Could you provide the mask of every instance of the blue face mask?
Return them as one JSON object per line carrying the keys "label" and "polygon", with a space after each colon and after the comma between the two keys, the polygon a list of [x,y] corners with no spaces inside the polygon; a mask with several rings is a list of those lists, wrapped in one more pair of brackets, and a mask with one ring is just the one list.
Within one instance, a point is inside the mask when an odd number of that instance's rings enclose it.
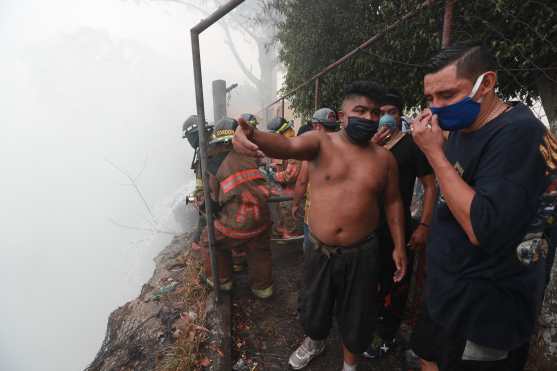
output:
{"label": "blue face mask", "polygon": [[381,117],[381,118],[379,122],[379,130],[383,127],[387,127],[391,133],[392,132],[397,128],[396,120],[392,115],[386,114]]}
{"label": "blue face mask", "polygon": [[443,130],[452,131],[468,128],[476,119],[480,112],[480,103],[473,100],[474,95],[476,94],[483,80],[485,74],[481,74],[477,79],[469,96],[468,96],[456,103],[443,107],[430,107],[432,113],[438,116],[439,121],[439,125]]}
{"label": "blue face mask", "polygon": [[347,125],[345,129],[347,135],[355,144],[362,145],[369,143],[371,139],[375,134],[378,130],[379,122],[357,117],[348,117],[348,121]]}

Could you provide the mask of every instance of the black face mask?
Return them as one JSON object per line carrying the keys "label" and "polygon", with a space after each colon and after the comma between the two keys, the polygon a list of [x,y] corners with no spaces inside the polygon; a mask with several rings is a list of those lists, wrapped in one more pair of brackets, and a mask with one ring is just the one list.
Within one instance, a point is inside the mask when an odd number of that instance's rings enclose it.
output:
{"label": "black face mask", "polygon": [[368,143],[378,130],[378,121],[367,120],[367,119],[356,117],[348,117],[348,122],[345,130],[350,140],[359,145],[363,145]]}

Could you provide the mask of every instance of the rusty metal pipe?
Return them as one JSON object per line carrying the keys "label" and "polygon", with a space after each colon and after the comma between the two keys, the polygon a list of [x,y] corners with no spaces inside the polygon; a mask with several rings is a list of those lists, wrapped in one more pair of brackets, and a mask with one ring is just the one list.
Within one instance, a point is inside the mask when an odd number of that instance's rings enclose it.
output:
{"label": "rusty metal pipe", "polygon": [[290,96],[313,81],[321,77],[345,62],[362,50],[368,48],[371,44],[384,36],[390,31],[417,14],[423,9],[433,4],[436,0],[426,0],[413,10],[404,15],[396,21],[389,25],[383,30],[379,32],[356,48],[351,51],[347,54],[323,69],[312,77],[294,88],[272,102],[265,108],[268,108],[280,101]]}
{"label": "rusty metal pipe", "polygon": [[207,169],[207,161],[208,163],[207,150],[206,125],[204,106],[203,87],[201,65],[199,34],[216,22],[221,18],[243,2],[245,0],[232,0],[219,8],[208,17],[199,23],[190,30],[195,89],[197,113],[199,121],[198,135],[199,137],[199,151],[201,167],[207,224],[209,250],[216,302],[220,302],[220,285],[219,274],[215,250],[215,238],[212,209],[210,199],[211,195],[209,185]]}
{"label": "rusty metal pipe", "polygon": [[224,4],[220,7],[214,12],[205,19],[200,22],[189,31],[199,34],[215,23],[221,18],[227,14],[239,5],[245,1],[243,0],[232,0]]}
{"label": "rusty metal pipe", "polygon": [[445,4],[442,40],[442,48],[446,48],[450,46],[452,37],[453,21],[453,17],[454,9],[456,4],[456,0],[447,0]]}
{"label": "rusty metal pipe", "polygon": [[316,78],[315,81],[314,103],[314,110],[316,110],[319,108],[320,104],[320,92],[321,94],[320,85],[320,78]]}

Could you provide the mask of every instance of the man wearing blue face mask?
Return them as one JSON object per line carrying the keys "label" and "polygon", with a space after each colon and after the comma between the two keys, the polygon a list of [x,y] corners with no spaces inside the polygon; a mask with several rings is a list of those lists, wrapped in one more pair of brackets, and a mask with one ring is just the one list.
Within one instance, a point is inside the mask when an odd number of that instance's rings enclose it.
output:
{"label": "man wearing blue face mask", "polygon": [[[528,341],[533,332],[543,290],[544,276],[543,250],[534,249],[531,260],[522,259],[519,247],[536,247],[527,240],[535,219],[540,197],[548,185],[548,171],[555,156],[555,141],[543,125],[524,104],[505,103],[495,93],[497,78],[493,56],[482,45],[458,44],[443,50],[432,59],[430,68],[424,79],[424,92],[430,106],[412,123],[413,139],[425,154],[437,177],[442,195],[434,214],[427,251],[426,308],[412,338],[412,349],[423,359],[422,370],[460,371],[467,370],[488,370],[515,371],[523,369]],[[444,144],[443,129],[449,132],[448,141]]]}
{"label": "man wearing blue face mask", "polygon": [[303,283],[300,316],[306,337],[300,346],[290,355],[289,364],[291,368],[298,370],[307,366],[311,360],[323,352],[333,319],[337,322],[343,345],[344,371],[356,371],[357,356],[363,352],[370,342],[377,314],[377,296],[371,293],[376,292],[379,266],[377,239],[375,231],[379,223],[379,196],[383,193],[385,212],[394,242],[392,257],[396,269],[391,277],[397,282],[403,279],[406,269],[403,210],[398,185],[398,175],[395,159],[389,151],[371,142],[379,122],[379,103],[384,90],[372,82],[356,82],[346,86],[339,118],[343,129],[337,132],[312,131],[288,140],[280,136],[259,131],[243,122],[236,132],[234,143],[236,150],[249,154],[256,155],[263,153],[274,158],[292,158],[309,161],[309,180],[311,184],[309,216],[309,236],[304,257]]}
{"label": "man wearing blue face mask", "polygon": [[[407,249],[408,271],[413,267],[413,256],[415,250],[422,250],[425,246],[429,231],[436,195],[435,180],[432,169],[424,155],[414,142],[410,134],[402,132],[402,122],[403,102],[399,92],[390,89],[384,96],[380,105],[381,118],[379,125],[379,130],[372,140],[390,151],[396,159],[399,176],[399,187],[403,201],[405,228],[405,240],[409,241]],[[395,269],[390,258],[394,244],[386,221],[383,217],[377,232],[380,244],[381,277],[379,283],[378,299],[380,306],[376,335],[370,345],[363,354],[367,358],[380,359],[396,346],[396,335],[402,320],[410,285],[411,274],[407,274],[401,282],[395,284],[392,280],[392,273]],[[416,178],[420,181],[424,189],[423,211],[419,221],[413,222],[410,210]]]}

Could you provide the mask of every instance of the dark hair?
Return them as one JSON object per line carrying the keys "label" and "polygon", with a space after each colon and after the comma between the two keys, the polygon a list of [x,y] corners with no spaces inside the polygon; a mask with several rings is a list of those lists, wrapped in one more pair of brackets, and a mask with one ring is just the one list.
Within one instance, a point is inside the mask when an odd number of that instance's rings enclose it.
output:
{"label": "dark hair", "polygon": [[457,43],[441,50],[431,59],[427,67],[427,73],[434,73],[439,71],[449,65],[456,65],[457,77],[473,80],[486,71],[495,70],[495,60],[489,49],[484,45],[469,41]]}
{"label": "dark hair", "polygon": [[368,98],[378,103],[380,102],[384,94],[385,90],[381,85],[375,82],[367,80],[365,81],[356,81],[349,83],[344,86],[344,92],[343,101],[354,97],[363,96]]}
{"label": "dark hair", "polygon": [[392,105],[396,107],[398,109],[400,114],[402,115],[403,111],[404,104],[401,96],[399,92],[398,91],[393,89],[390,89],[385,92],[380,102],[380,105]]}

